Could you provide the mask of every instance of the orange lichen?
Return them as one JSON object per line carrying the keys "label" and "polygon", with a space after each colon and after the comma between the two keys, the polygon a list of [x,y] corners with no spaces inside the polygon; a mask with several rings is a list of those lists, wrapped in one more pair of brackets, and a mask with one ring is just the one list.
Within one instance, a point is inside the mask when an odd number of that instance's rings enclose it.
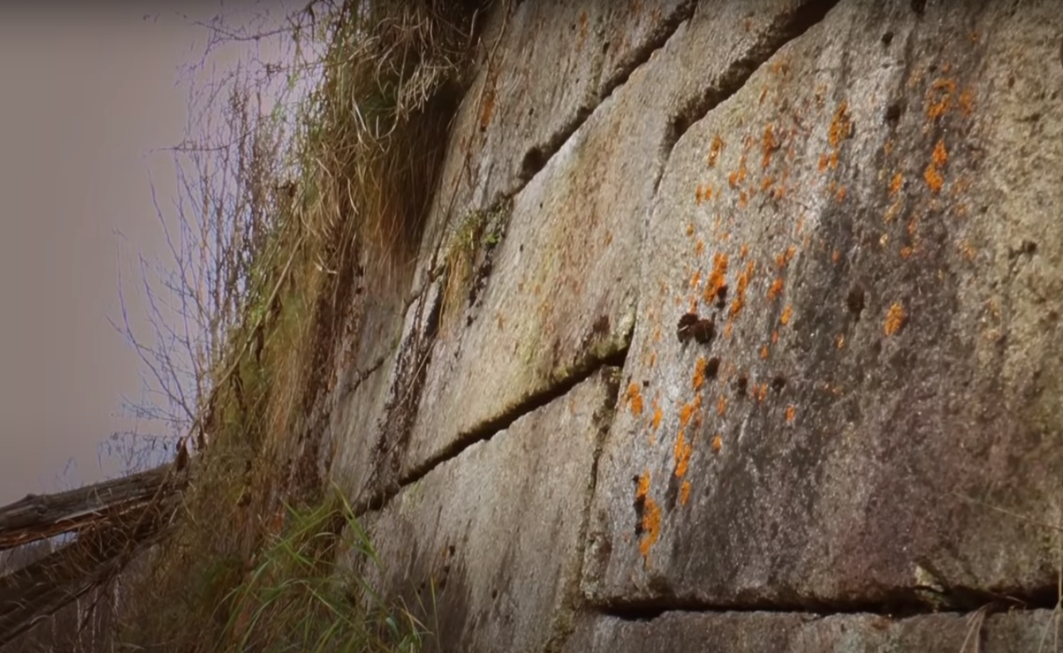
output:
{"label": "orange lichen", "polygon": [[686,235],[690,237],[694,235],[695,231],[695,227],[693,223],[688,223],[685,230]]}
{"label": "orange lichen", "polygon": [[679,499],[681,506],[685,506],[689,499],[691,490],[691,485],[689,481],[684,481],[681,485],[680,490],[680,494]]}
{"label": "orange lichen", "polygon": [[748,203],[748,197],[746,191],[740,191],[738,201],[738,206],[741,208],[745,208]]}
{"label": "orange lichen", "polygon": [[890,185],[890,195],[896,195],[900,191],[903,185],[904,180],[903,175],[900,171],[893,176]]}
{"label": "orange lichen", "polygon": [[884,326],[884,333],[888,336],[892,336],[898,332],[904,325],[907,319],[907,315],[904,309],[900,303],[894,302],[888,310]]}
{"label": "orange lichen", "polygon": [[717,414],[722,417],[725,415],[727,400],[723,395],[719,397],[717,405]]}
{"label": "orange lichen", "polygon": [[639,478],[636,499],[642,506],[641,530],[644,535],[640,543],[640,551],[644,558],[648,558],[651,547],[655,544],[660,535],[661,521],[661,509],[649,496],[650,482],[650,471],[645,471]]}
{"label": "orange lichen", "polygon": [[662,421],[663,413],[658,401],[656,397],[652,401],[652,407],[653,411],[652,418],[652,427],[654,431],[658,430]]}
{"label": "orange lichen", "polygon": [[697,270],[693,275],[689,283],[690,288],[695,288],[700,285],[701,277],[701,271]]}
{"label": "orange lichen", "polygon": [[948,154],[942,138],[937,143],[932,154],[932,158],[931,162],[925,170],[924,174],[924,178],[930,189],[936,194],[941,191],[943,184],[943,179],[939,171],[940,168],[948,162]]}
{"label": "orange lichen", "polygon": [[792,307],[788,304],[784,309],[781,315],[780,320],[781,324],[788,325],[791,319],[792,315]]}
{"label": "orange lichen", "polygon": [[839,186],[839,187],[835,195],[837,201],[841,203],[845,198],[846,194],[846,190],[845,186]]}
{"label": "orange lichen", "polygon": [[681,427],[686,427],[694,414],[695,408],[690,402],[682,406],[680,414],[680,423]]}
{"label": "orange lichen", "polygon": [[747,257],[749,249],[748,244],[744,243],[740,249],[740,259],[743,260]]}
{"label": "orange lichen", "polygon": [[974,108],[974,101],[972,92],[970,88],[965,88],[962,92],[959,98],[959,103],[963,116],[970,116]]}
{"label": "orange lichen", "polygon": [[722,448],[722,437],[718,434],[713,437],[711,444],[711,448],[714,453],[719,453]]}
{"label": "orange lichen", "polygon": [[686,474],[689,464],[693,448],[686,440],[684,431],[680,429],[674,449],[675,468],[674,473],[677,478],[683,478]]}
{"label": "orange lichen", "polygon": [[776,256],[776,264],[779,269],[785,268],[796,253],[796,247],[790,244],[784,252]]}
{"label": "orange lichen", "polygon": [[724,143],[719,135],[715,135],[711,141],[707,162],[708,167],[714,167],[716,164],[720,154],[724,147]]}
{"label": "orange lichen", "polygon": [[740,156],[738,168],[736,170],[729,174],[729,185],[733,188],[737,188],[741,182],[745,181],[747,173],[745,158],[745,154]]}
{"label": "orange lichen", "polygon": [[627,389],[627,395],[633,415],[640,416],[643,411],[643,401],[638,383],[632,382]]}
{"label": "orange lichen", "polygon": [[780,144],[774,133],[772,124],[770,123],[765,128],[762,139],[762,169],[767,168],[771,161],[771,155],[779,149]]}
{"label": "orange lichen", "polygon": [[773,176],[770,175],[765,177],[762,181],[760,190],[762,192],[766,192],[770,190],[775,180]]}
{"label": "orange lichen", "polygon": [[645,499],[649,494],[651,479],[651,475],[649,470],[644,470],[643,474],[639,477],[637,485],[636,498],[639,499]]}
{"label": "orange lichen", "polygon": [[787,423],[793,423],[796,415],[796,407],[793,405],[789,405],[785,411],[785,418]]}
{"label": "orange lichen", "polygon": [[843,140],[848,139],[853,134],[853,125],[849,117],[847,101],[843,101],[836,110],[830,127],[828,136],[831,147],[837,149]]}
{"label": "orange lichen", "polygon": [[714,302],[722,288],[724,287],[728,264],[728,255],[725,253],[714,253],[713,268],[707,280],[703,298],[707,304]]}
{"label": "orange lichen", "polygon": [[704,384],[705,380],[705,370],[707,365],[707,361],[703,356],[699,356],[695,365],[695,371],[692,380],[692,385],[695,392],[700,391]]}
{"label": "orange lichen", "polygon": [[771,340],[772,344],[776,344],[778,341],[779,337],[778,330],[773,330],[771,337]]}
{"label": "orange lichen", "polygon": [[696,188],[696,205],[700,206],[703,200],[703,187],[700,183]]}
{"label": "orange lichen", "polygon": [[699,239],[696,243],[696,255],[700,257],[703,254],[705,245],[703,240]]}
{"label": "orange lichen", "polygon": [[773,300],[781,294],[783,290],[783,282],[782,278],[776,278],[770,286],[768,293],[768,299]]}
{"label": "orange lichen", "polygon": [[762,383],[755,386],[752,390],[758,402],[763,402],[767,398],[768,392],[768,383]]}
{"label": "orange lichen", "polygon": [[760,359],[764,360],[768,359],[770,351],[768,345],[763,345],[760,351]]}
{"label": "orange lichen", "polygon": [[904,259],[910,258],[913,253],[913,248],[910,246],[903,246],[899,252],[900,256]]}
{"label": "orange lichen", "polygon": [[836,263],[840,260],[841,256],[841,252],[837,249],[834,249],[832,255],[832,263]]}
{"label": "orange lichen", "polygon": [[928,91],[926,101],[926,114],[929,119],[933,120],[938,118],[944,114],[950,107],[951,99],[956,90],[956,82],[946,79],[938,79],[933,82],[931,87]]}
{"label": "orange lichen", "polygon": [[730,314],[733,318],[742,310],[745,305],[745,299],[746,291],[753,273],[754,267],[753,261],[749,261],[744,271],[739,275],[736,292],[736,297],[730,308]]}

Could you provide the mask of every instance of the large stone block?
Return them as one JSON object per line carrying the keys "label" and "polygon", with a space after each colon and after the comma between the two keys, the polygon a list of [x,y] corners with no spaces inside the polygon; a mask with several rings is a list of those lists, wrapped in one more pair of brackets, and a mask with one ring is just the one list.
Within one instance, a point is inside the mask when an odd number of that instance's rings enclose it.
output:
{"label": "large stone block", "polygon": [[368,577],[371,584],[388,596],[401,597],[435,635],[431,644],[447,651],[539,651],[569,630],[573,607],[579,596],[579,575],[596,454],[608,427],[616,395],[618,369],[604,367],[564,395],[523,416],[485,442],[477,442],[406,487],[365,523],[384,570],[371,566]]}
{"label": "large stone block", "polygon": [[593,601],[608,605],[829,605],[891,600],[971,608],[993,593],[1043,598],[1056,588],[1061,570],[1061,255],[1059,14],[1051,2],[1031,3],[1018,11],[997,3],[845,2],[761,66],[742,88],[689,127],[670,155],[647,230],[638,318],[625,370],[622,404],[604,451],[593,509],[584,588]]}

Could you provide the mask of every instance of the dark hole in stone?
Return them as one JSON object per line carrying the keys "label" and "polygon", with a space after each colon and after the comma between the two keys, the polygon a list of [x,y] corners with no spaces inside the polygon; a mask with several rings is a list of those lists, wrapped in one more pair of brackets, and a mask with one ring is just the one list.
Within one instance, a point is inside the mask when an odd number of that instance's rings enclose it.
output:
{"label": "dark hole in stone", "polygon": [[726,299],[728,291],[728,284],[722,284],[718,290],[716,296],[717,296],[716,307],[719,309],[723,309],[726,305]]}
{"label": "dark hole in stone", "polygon": [[449,545],[448,548],[448,556],[449,556],[453,557],[455,553],[455,546],[453,545]]}
{"label": "dark hole in stone", "polygon": [[776,375],[771,382],[771,386],[774,391],[778,393],[778,392],[782,391],[786,384],[786,381],[784,377],[780,375]]}
{"label": "dark hole in stone", "polygon": [[911,7],[913,11],[919,15],[923,16],[926,6],[926,0],[911,0]]}
{"label": "dark hole in stone", "polygon": [[748,380],[746,376],[740,376],[736,381],[736,391],[739,396],[743,396],[747,393]]}
{"label": "dark hole in stone", "polygon": [[900,102],[896,101],[889,104],[886,108],[884,116],[887,123],[895,126],[901,117],[902,109]]}
{"label": "dark hole in stone", "polygon": [[466,321],[467,327],[471,326],[472,325],[474,321],[474,317],[470,315],[471,316],[467,316]]}
{"label": "dark hole in stone", "polygon": [[864,289],[858,286],[851,288],[846,299],[847,306],[850,312],[854,314],[855,320],[860,318],[860,315],[865,306],[865,294]]}
{"label": "dark hole in stone", "polygon": [[497,598],[498,594],[498,590],[493,588],[491,592],[491,596],[492,600],[498,599]]}
{"label": "dark hole in stone", "polygon": [[[524,156],[521,166],[522,176],[525,180],[529,180],[538,172],[542,169],[546,162],[545,154],[537,147],[532,147]],[[541,203],[540,208],[543,208]]]}
{"label": "dark hole in stone", "polygon": [[716,357],[712,357],[707,363],[705,370],[706,375],[710,378],[716,378],[719,370],[720,364],[720,359]]}
{"label": "dark hole in stone", "polygon": [[887,31],[882,34],[881,41],[884,46],[889,46],[893,39],[894,35],[892,31]]}
{"label": "dark hole in stone", "polygon": [[642,384],[643,388],[649,388],[650,384],[650,381],[648,380],[643,380]]}
{"label": "dark hole in stone", "polygon": [[603,54],[607,53],[610,47],[610,43],[609,41],[605,41],[602,46],[602,52]]}

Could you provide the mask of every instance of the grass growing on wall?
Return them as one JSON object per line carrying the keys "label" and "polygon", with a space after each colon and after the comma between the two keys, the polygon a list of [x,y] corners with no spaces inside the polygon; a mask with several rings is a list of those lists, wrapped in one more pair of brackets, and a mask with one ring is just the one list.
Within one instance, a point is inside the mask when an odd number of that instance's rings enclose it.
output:
{"label": "grass growing on wall", "polygon": [[[454,110],[460,98],[478,6],[423,0],[407,2],[350,2],[327,8],[311,3],[331,26],[318,86],[307,99],[290,148],[269,155],[283,158],[287,166],[266,157],[254,164],[278,173],[248,175],[258,240],[241,262],[214,275],[238,290],[238,309],[209,363],[193,439],[205,447],[193,460],[184,509],[168,537],[131,571],[122,598],[121,640],[130,648],[163,651],[410,651],[420,647],[421,629],[404,610],[386,605],[357,576],[357,567],[338,563],[349,552],[365,564],[375,564],[375,557],[344,497],[326,489],[316,416],[328,395],[340,336],[357,311],[356,279],[364,274],[369,289],[412,266]],[[249,137],[272,143],[268,119],[248,125]]]}

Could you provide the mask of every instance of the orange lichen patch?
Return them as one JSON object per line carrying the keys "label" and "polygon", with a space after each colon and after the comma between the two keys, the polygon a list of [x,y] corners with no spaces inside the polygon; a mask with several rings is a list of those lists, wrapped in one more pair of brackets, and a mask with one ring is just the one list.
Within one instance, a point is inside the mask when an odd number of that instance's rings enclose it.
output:
{"label": "orange lichen patch", "polygon": [[841,203],[845,198],[846,194],[846,190],[845,186],[840,186],[837,191],[835,195],[837,201]]}
{"label": "orange lichen patch", "polygon": [[838,334],[835,339],[835,344],[837,349],[843,349],[845,345],[845,336],[842,334]]}
{"label": "orange lichen patch", "polygon": [[768,359],[770,351],[768,345],[762,345],[760,352],[760,359],[764,360]]}
{"label": "orange lichen patch", "polygon": [[773,176],[770,175],[765,177],[762,181],[760,188],[761,192],[766,192],[770,190],[775,180]]}
{"label": "orange lichen patch", "polygon": [[974,100],[972,91],[970,87],[966,87],[959,97],[958,101],[961,111],[964,116],[970,116],[974,108]]}
{"label": "orange lichen patch", "polygon": [[695,227],[693,223],[688,223],[685,230],[686,235],[690,237],[694,235],[695,231]]}
{"label": "orange lichen patch", "polygon": [[776,344],[778,342],[779,338],[778,330],[773,330],[771,337],[771,340],[772,344]]}
{"label": "orange lichen patch", "polygon": [[912,216],[909,221],[906,229],[908,234],[911,238],[915,239],[917,232],[917,221],[916,216]]}
{"label": "orange lichen patch", "polygon": [[695,371],[692,380],[692,385],[695,392],[700,391],[705,382],[705,373],[707,362],[703,356],[699,356],[695,365]]}
{"label": "orange lichen patch", "polygon": [[752,390],[753,393],[758,402],[763,402],[767,398],[768,392],[768,383],[762,383],[755,386]]}
{"label": "orange lichen patch", "polygon": [[683,478],[686,474],[688,469],[693,448],[686,440],[684,430],[680,429],[674,449],[675,468],[674,473],[677,478]]}
{"label": "orange lichen patch", "polygon": [[772,300],[778,297],[782,293],[783,289],[783,282],[782,278],[776,278],[770,286],[768,293],[768,299]]}
{"label": "orange lichen patch", "polygon": [[724,147],[724,143],[719,135],[715,135],[711,141],[709,153],[707,159],[707,165],[712,168],[716,165],[718,158]]}
{"label": "orange lichen patch", "polygon": [[779,269],[784,269],[796,254],[796,247],[790,244],[784,252],[776,256],[776,264]]}
{"label": "orange lichen patch", "polygon": [[956,90],[956,83],[948,79],[937,79],[932,83],[931,87],[928,91],[926,99],[926,114],[929,119],[933,120],[938,118],[944,114],[950,107],[952,97]]}
{"label": "orange lichen patch", "polygon": [[832,253],[832,262],[837,264],[841,257],[841,253],[838,249],[834,249]]}
{"label": "orange lichen patch", "polygon": [[740,191],[738,201],[738,206],[741,208],[745,208],[748,203],[748,196],[746,191]]}
{"label": "orange lichen patch", "polygon": [[740,249],[740,259],[743,260],[747,257],[749,249],[748,244],[744,243]]}
{"label": "orange lichen patch", "polygon": [[792,307],[788,304],[784,309],[781,315],[780,320],[781,324],[788,325],[791,319],[792,315]]}
{"label": "orange lichen patch", "polygon": [[924,174],[924,178],[930,189],[936,194],[941,191],[943,184],[943,178],[938,170],[948,162],[948,154],[944,144],[944,140],[940,139],[937,143],[932,154],[932,161],[925,170]]}
{"label": "orange lichen patch", "polygon": [[902,173],[898,171],[892,178],[890,184],[890,195],[896,195],[900,191],[902,187],[904,182],[904,178]]}
{"label": "orange lichen patch", "polygon": [[825,172],[828,167],[828,156],[825,152],[819,156],[818,163],[818,170],[821,172]]}
{"label": "orange lichen patch", "polygon": [[681,408],[680,417],[680,424],[682,428],[687,426],[695,412],[695,406],[691,403],[687,403]]}
{"label": "orange lichen patch", "polygon": [[691,281],[690,279],[689,286],[694,289],[700,285],[701,277],[701,271],[697,270],[692,276]]}
{"label": "orange lichen patch", "polygon": [[703,200],[703,185],[699,184],[696,189],[696,205],[700,206]]}
{"label": "orange lichen patch", "polygon": [[767,168],[771,161],[771,156],[780,148],[780,144],[774,133],[773,126],[770,122],[765,128],[762,139],[762,169]]}
{"label": "orange lichen patch", "polygon": [[711,444],[711,448],[714,453],[719,453],[722,448],[722,437],[718,434],[712,438]]}
{"label": "orange lichen patch", "polygon": [[679,499],[681,506],[685,506],[689,499],[691,490],[691,485],[689,481],[684,481],[681,485]]}
{"label": "orange lichen patch", "polygon": [[703,255],[705,245],[703,240],[699,239],[696,243],[696,255],[699,256]]}
{"label": "orange lichen patch", "polygon": [[740,156],[738,168],[736,170],[729,174],[729,185],[733,188],[737,188],[741,182],[745,181],[747,173],[745,158],[745,154]]}
{"label": "orange lichen patch", "polygon": [[838,148],[842,141],[851,137],[853,132],[853,125],[850,119],[847,102],[843,101],[837,108],[833,117],[829,130],[829,143],[832,148]]}
{"label": "orange lichen patch", "polygon": [[650,472],[645,470],[639,479],[636,495],[636,500],[642,507],[641,531],[644,535],[640,543],[640,551],[645,559],[649,556],[649,552],[660,536],[661,520],[661,509],[649,496],[650,482]]}
{"label": "orange lichen patch", "polygon": [[714,253],[713,268],[708,278],[703,297],[704,301],[709,304],[715,301],[720,291],[724,287],[728,264],[728,255],[725,253]]}
{"label": "orange lichen patch", "polygon": [[899,252],[900,256],[904,259],[910,258],[914,251],[911,246],[903,246]]}
{"label": "orange lichen patch", "polygon": [[745,299],[746,291],[754,270],[754,261],[749,261],[744,271],[739,276],[737,284],[736,297],[729,310],[732,317],[736,316],[742,310],[745,305]]}
{"label": "orange lichen patch", "polygon": [[717,405],[717,414],[722,417],[725,415],[727,403],[726,397],[722,395],[719,397]]}
{"label": "orange lichen patch", "polygon": [[907,315],[904,309],[900,303],[894,302],[888,310],[886,319],[884,325],[884,333],[888,336],[892,336],[898,332],[904,325],[907,319]]}
{"label": "orange lichen patch", "polygon": [[793,405],[789,405],[785,411],[785,418],[787,423],[793,423],[795,419],[796,413],[796,407]]}
{"label": "orange lichen patch", "polygon": [[639,385],[632,381],[627,390],[627,398],[630,404],[632,413],[637,417],[641,415],[643,411],[643,399],[641,395]]}
{"label": "orange lichen patch", "polygon": [[963,240],[958,246],[963,256],[969,261],[973,261],[976,256],[976,250],[969,241]]}
{"label": "orange lichen patch", "polygon": [[651,424],[654,431],[658,430],[662,421],[663,413],[656,396],[652,401],[652,407],[653,411]]}

